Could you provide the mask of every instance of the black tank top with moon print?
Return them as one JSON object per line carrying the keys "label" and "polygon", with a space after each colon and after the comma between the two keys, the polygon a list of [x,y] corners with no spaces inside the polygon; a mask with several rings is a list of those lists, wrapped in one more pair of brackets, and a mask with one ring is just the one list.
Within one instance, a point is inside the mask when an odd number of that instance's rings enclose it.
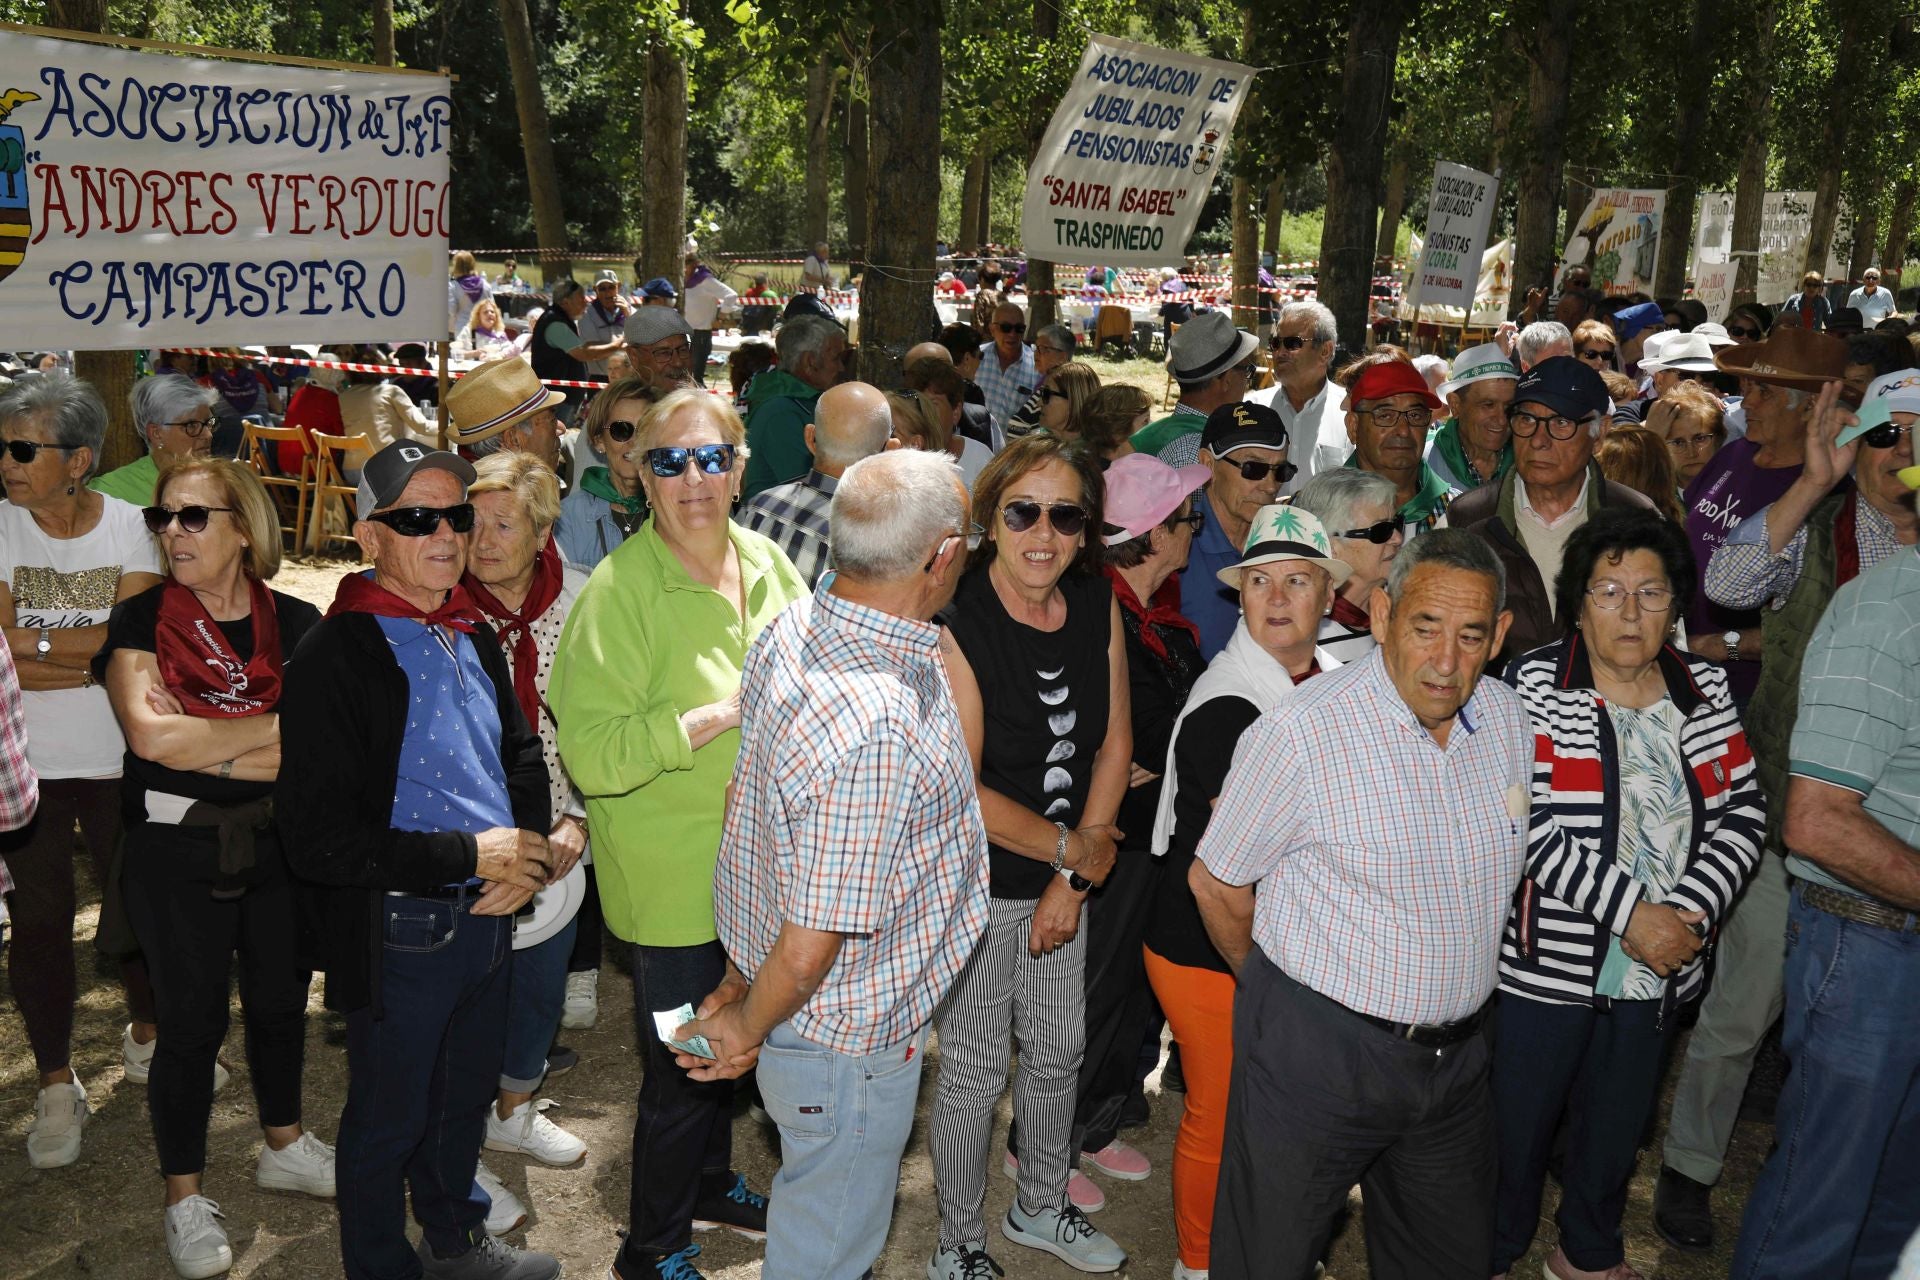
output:
{"label": "black tank top with moon print", "polygon": [[[982,784],[1071,829],[1078,826],[1089,789],[1096,752],[1105,738],[1109,716],[1109,662],[1111,589],[1103,577],[1070,573],[1058,584],[1066,603],[1066,622],[1057,632],[1040,631],[1010,618],[982,565],[967,574],[943,617],[975,673],[984,705]],[[1053,874],[1048,865],[990,844],[991,895],[1002,899],[1038,899]]]}

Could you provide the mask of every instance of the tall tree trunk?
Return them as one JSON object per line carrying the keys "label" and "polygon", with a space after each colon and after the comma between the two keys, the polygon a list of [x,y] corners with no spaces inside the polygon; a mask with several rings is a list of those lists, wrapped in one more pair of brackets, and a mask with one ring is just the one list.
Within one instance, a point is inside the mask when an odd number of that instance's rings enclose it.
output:
{"label": "tall tree trunk", "polygon": [[[1028,258],[1029,332],[1056,321],[1058,314],[1056,271],[1053,261]],[[1035,50],[1045,50],[1057,37],[1059,17],[1058,0],[1033,0],[1033,30]],[[1028,119],[1029,165],[1036,155],[1051,116],[1053,102],[1036,93],[1030,101]]]}
{"label": "tall tree trunk", "polygon": [[1848,107],[1854,96],[1853,86],[1866,69],[1859,65],[1866,47],[1884,45],[1885,31],[1878,32],[1879,41],[1869,39],[1862,3],[1837,6],[1843,10],[1840,42],[1836,55],[1834,75],[1826,82],[1840,87],[1841,101],[1830,103],[1824,114],[1820,161],[1812,212],[1812,224],[1802,271],[1826,271],[1833,241],[1850,123],[1854,114]]}
{"label": "tall tree trunk", "polygon": [[830,180],[829,132],[837,79],[832,53],[824,51],[808,66],[805,103],[806,152],[802,236],[809,253],[814,244],[828,239]]}
{"label": "tall tree trunk", "polygon": [[686,180],[687,71],[683,62],[673,49],[657,39],[648,50],[645,72],[643,116],[643,164],[642,277],[663,276],[676,282],[683,278],[683,253],[686,230],[685,192]]}
{"label": "tall tree trunk", "polygon": [[992,173],[994,157],[983,142],[981,149],[980,162],[978,222],[975,232],[977,242],[983,246],[992,242],[992,212],[991,208],[992,190]]}
{"label": "tall tree trunk", "polygon": [[1753,15],[1757,32],[1747,60],[1746,126],[1747,136],[1737,175],[1730,244],[1737,264],[1731,306],[1756,301],[1760,264],[1758,253],[1766,189],[1772,104],[1772,65],[1778,0],[1764,0]]}
{"label": "tall tree trunk", "polygon": [[386,66],[396,65],[393,0],[373,0],[372,13],[372,30],[374,59],[376,63]]}
{"label": "tall tree trunk", "polygon": [[868,109],[864,86],[856,85],[850,78],[845,114],[847,135],[843,172],[847,226],[850,244],[849,261],[856,264],[864,262],[868,238],[867,203],[869,164],[868,129]]}
{"label": "tall tree trunk", "polygon": [[1578,6],[1576,0],[1546,0],[1543,18],[1535,30],[1527,56],[1529,64],[1527,138],[1519,173],[1510,315],[1517,316],[1524,305],[1528,289],[1537,286],[1551,288],[1556,212],[1560,202],[1575,20]]}
{"label": "tall tree trunk", "polygon": [[971,253],[982,248],[979,235],[982,179],[985,167],[983,150],[976,150],[969,158],[964,173],[960,227],[956,236],[956,244],[963,253]]}
{"label": "tall tree trunk", "polygon": [[[1262,104],[1257,80],[1237,122],[1237,138],[1243,140],[1236,148],[1230,194],[1232,269],[1231,281],[1232,317],[1237,327],[1256,332],[1260,305],[1258,241],[1259,221],[1257,174],[1253,172],[1251,149],[1244,141],[1257,136],[1261,128]],[[1249,65],[1254,64],[1254,20],[1251,8],[1242,10],[1242,54]]]}
{"label": "tall tree trunk", "polygon": [[529,18],[526,0],[497,0],[512,76],[538,247],[543,251],[539,263],[544,283],[570,277],[572,271],[561,188],[554,159],[550,125]]}
{"label": "tall tree trunk", "polygon": [[1916,200],[1920,195],[1920,187],[1911,168],[1898,180],[1894,190],[1893,204],[1885,247],[1882,253],[1880,265],[1888,287],[1897,294],[1907,252]]}
{"label": "tall tree trunk", "polygon": [[1563,179],[1563,216],[1562,244],[1569,242],[1577,232],[1579,219],[1594,189],[1589,183],[1568,176]]}
{"label": "tall tree trunk", "polygon": [[[1678,298],[1684,289],[1687,258],[1692,247],[1698,189],[1696,173],[1713,78],[1705,73],[1681,76],[1675,104],[1674,128],[1676,139],[1674,174],[1669,184],[1654,279],[1654,295],[1661,298]],[[1697,69],[1709,66],[1712,40],[1718,25],[1714,0],[1694,0],[1685,66]]]}
{"label": "tall tree trunk", "polygon": [[[77,350],[73,353],[74,376],[90,383],[101,396],[108,414],[108,427],[96,466],[96,473],[111,470],[137,460],[146,450],[130,408],[129,395],[136,378],[136,353],[131,350]],[[105,0],[49,0],[46,24],[56,28],[107,34],[107,16]]]}
{"label": "tall tree trunk", "polygon": [[1326,165],[1327,197],[1318,271],[1318,299],[1332,310],[1339,330],[1356,351],[1366,331],[1377,211],[1380,201],[1384,155],[1389,129],[1388,108],[1401,32],[1408,15],[1405,0],[1353,0],[1340,89],[1341,106],[1329,145]]}
{"label": "tall tree trunk", "polygon": [[[1872,265],[1877,246],[1878,220],[1878,204],[1866,199],[1854,205],[1856,211],[1852,240],[1848,257],[1848,274],[1851,281],[1859,281],[1868,267]],[[1840,299],[1836,306],[1845,301]]]}
{"label": "tall tree trunk", "polygon": [[1390,268],[1397,242],[1397,233],[1404,214],[1409,175],[1410,163],[1404,151],[1396,150],[1389,165],[1375,251],[1375,268],[1377,273]]}
{"label": "tall tree trunk", "polygon": [[879,386],[897,386],[901,358],[907,346],[931,336],[937,324],[931,286],[938,215],[941,138],[941,1],[881,10],[874,35],[877,53],[871,71],[869,221],[871,262],[889,265],[888,271],[868,270],[862,276],[860,306],[859,378]]}
{"label": "tall tree trunk", "polygon": [[1266,213],[1263,231],[1262,251],[1275,257],[1277,264],[1286,208],[1285,173],[1275,175],[1266,190]]}

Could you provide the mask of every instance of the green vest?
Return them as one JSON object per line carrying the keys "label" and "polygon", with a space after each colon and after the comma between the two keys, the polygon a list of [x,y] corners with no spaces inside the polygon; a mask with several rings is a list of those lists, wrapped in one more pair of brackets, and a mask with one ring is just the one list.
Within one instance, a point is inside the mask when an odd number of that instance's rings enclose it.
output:
{"label": "green vest", "polygon": [[1799,681],[1806,648],[1837,587],[1836,524],[1851,491],[1827,495],[1809,514],[1805,526],[1807,535],[1801,574],[1780,609],[1763,612],[1761,670],[1755,692],[1744,714],[1745,729],[1754,754],[1759,785],[1767,801],[1766,849],[1783,856],[1787,851],[1781,837],[1788,777],[1790,743],[1798,706]]}

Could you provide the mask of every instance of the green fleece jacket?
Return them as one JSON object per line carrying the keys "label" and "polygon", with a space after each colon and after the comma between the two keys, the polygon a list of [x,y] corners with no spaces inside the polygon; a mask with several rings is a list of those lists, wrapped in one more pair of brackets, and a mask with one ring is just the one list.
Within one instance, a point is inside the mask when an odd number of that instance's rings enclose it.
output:
{"label": "green fleece jacket", "polygon": [[812,466],[812,456],[805,443],[804,429],[812,421],[820,390],[779,369],[770,369],[756,376],[747,389],[748,414],[745,422],[750,453],[743,481],[743,502],[767,489],[804,477]]}

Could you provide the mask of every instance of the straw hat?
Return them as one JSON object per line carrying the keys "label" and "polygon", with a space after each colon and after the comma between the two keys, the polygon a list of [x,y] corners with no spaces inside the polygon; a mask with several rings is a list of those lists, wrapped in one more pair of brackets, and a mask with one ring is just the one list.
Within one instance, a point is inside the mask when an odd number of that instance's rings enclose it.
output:
{"label": "straw hat", "polygon": [[564,393],[544,386],[524,357],[486,362],[457,381],[446,396],[445,406],[457,445],[472,445],[492,437],[541,410],[555,407],[567,401]]}

